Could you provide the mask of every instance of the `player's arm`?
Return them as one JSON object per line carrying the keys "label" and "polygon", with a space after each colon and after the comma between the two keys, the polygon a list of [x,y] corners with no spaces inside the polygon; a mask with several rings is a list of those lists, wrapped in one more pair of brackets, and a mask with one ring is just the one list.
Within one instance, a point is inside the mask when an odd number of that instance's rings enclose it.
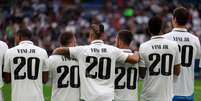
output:
{"label": "player's arm", "polygon": [[200,70],[200,79],[201,77],[201,66],[199,70]]}
{"label": "player's arm", "polygon": [[71,57],[70,56],[69,48],[67,47],[59,47],[61,48],[57,48],[53,51],[53,55],[62,55],[67,57]]}
{"label": "player's arm", "polygon": [[43,82],[45,85],[48,81],[48,76],[49,72],[47,71],[43,71],[42,75],[43,79],[42,77],[43,81]]}
{"label": "player's arm", "polygon": [[132,55],[128,55],[128,58],[127,56],[126,62],[131,63],[131,64],[138,63],[140,59],[140,57],[138,53],[136,52]]}
{"label": "player's arm", "polygon": [[176,55],[175,57],[174,66],[174,72],[173,70],[174,74],[174,75],[179,76],[181,69],[181,53],[180,53],[178,45],[177,44],[175,48],[176,52],[175,56]]}
{"label": "player's arm", "polygon": [[10,56],[12,55],[8,53],[10,52],[7,51],[4,57],[4,63],[3,74],[3,78],[5,83],[10,83],[11,81],[11,69],[10,62],[9,59],[10,61],[9,56]]}
{"label": "player's arm", "polygon": [[139,67],[139,77],[142,79],[144,79],[146,74],[147,68],[143,67]]}
{"label": "player's arm", "polygon": [[139,63],[138,61],[139,69],[139,77],[142,79],[144,79],[146,74],[147,68],[145,66],[145,62],[143,58],[141,56]]}
{"label": "player's arm", "polygon": [[3,78],[5,83],[11,83],[11,73],[5,72],[3,72]]}
{"label": "player's arm", "polygon": [[42,80],[45,85],[48,81],[49,71],[48,60],[48,56],[46,51],[44,51],[44,58],[43,62],[42,75]]}
{"label": "player's arm", "polygon": [[179,64],[175,65],[174,66],[174,75],[179,76],[181,69],[181,65]]}

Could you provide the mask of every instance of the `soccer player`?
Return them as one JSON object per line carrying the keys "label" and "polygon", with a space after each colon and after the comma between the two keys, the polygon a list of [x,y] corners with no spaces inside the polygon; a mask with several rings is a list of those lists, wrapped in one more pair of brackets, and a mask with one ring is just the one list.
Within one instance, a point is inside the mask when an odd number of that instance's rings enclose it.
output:
{"label": "soccer player", "polygon": [[81,85],[81,99],[85,101],[112,101],[114,98],[114,89],[115,69],[115,63],[118,62],[125,63],[123,62],[137,63],[139,60],[139,54],[129,55],[125,53],[124,53],[119,49],[113,46],[105,44],[104,43],[101,39],[102,36],[104,31],[104,27],[101,23],[100,25],[96,24],[92,24],[90,27],[90,32],[89,37],[91,41],[92,41],[90,45],[81,46],[66,48],[68,47],[58,48],[54,51],[54,54],[58,54],[67,56],[68,57],[76,58],[78,60]]}
{"label": "soccer player", "polygon": [[178,44],[176,42],[165,39],[160,33],[162,25],[162,20],[158,17],[153,17],[149,20],[148,25],[148,32],[152,35],[151,40],[150,40],[146,42],[141,45],[139,51],[141,56],[144,60],[145,62],[145,66],[147,69],[145,77],[143,81],[143,88],[141,96],[141,101],[171,101],[173,97],[173,81],[174,73],[177,77],[178,76],[180,72],[180,64],[181,60],[179,52]]}
{"label": "soccer player", "polygon": [[[114,101],[138,101],[138,84],[139,70],[144,67],[144,62],[139,61],[141,62],[134,64],[125,63],[123,64],[121,63],[117,63],[116,65],[115,72],[116,76],[115,83],[115,96]],[[129,54],[133,54],[133,53],[129,46],[133,39],[133,36],[131,32],[127,30],[123,30],[119,32],[116,38],[116,47],[120,48],[123,52]]]}
{"label": "soccer player", "polygon": [[[79,89],[80,85],[79,72],[79,68],[77,60],[74,58],[69,58],[59,55],[53,55],[49,57],[48,61],[49,73],[51,78],[52,90],[52,94],[51,101],[67,101],[65,100],[74,101],[78,101],[80,100]],[[64,32],[60,37],[60,42],[61,46],[66,47],[74,47],[76,44],[76,40],[74,34],[70,32]]]}
{"label": "soccer player", "polygon": [[[201,58],[200,54],[200,43],[198,37],[195,36],[187,31],[186,26],[187,22],[188,24],[189,13],[187,9],[183,7],[179,7],[174,10],[172,21],[174,29],[170,32],[166,34],[165,35],[164,37],[170,40],[176,41],[179,45],[180,52],[181,56],[181,66],[182,66],[181,70],[181,74],[178,78],[178,80],[174,82],[174,93],[175,97],[174,97],[173,101],[193,101],[194,99],[193,95],[194,91],[194,63],[195,59],[199,59]],[[201,67],[201,64],[198,66]]]}
{"label": "soccer player", "polygon": [[43,49],[36,46],[35,46],[31,40],[32,34],[28,29],[21,29],[16,33],[15,40],[16,44],[18,44],[18,45],[8,50],[5,55],[4,68],[4,76],[5,82],[10,82],[12,81],[11,85],[12,87],[12,101],[44,101],[43,93],[43,89],[42,82],[46,82],[48,78],[48,69],[46,66],[46,61],[48,58],[47,52]]}
{"label": "soccer player", "polygon": [[[0,50],[1,48],[0,57],[0,89],[3,87],[4,83],[3,84],[2,74],[2,70],[3,66],[4,56],[8,48],[7,44],[5,42],[1,41],[0,42]],[[1,89],[0,91],[0,101],[5,101],[3,99],[3,95]]]}

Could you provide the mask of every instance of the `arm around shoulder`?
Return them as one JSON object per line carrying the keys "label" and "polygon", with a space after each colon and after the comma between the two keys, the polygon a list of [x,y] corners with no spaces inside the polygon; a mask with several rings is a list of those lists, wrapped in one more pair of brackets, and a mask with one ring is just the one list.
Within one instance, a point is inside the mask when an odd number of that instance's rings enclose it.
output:
{"label": "arm around shoulder", "polygon": [[53,51],[53,55],[62,55],[67,57],[71,57],[70,56],[69,48],[67,47],[59,47],[61,48],[57,48]]}
{"label": "arm around shoulder", "polygon": [[138,63],[140,59],[140,57],[139,53],[135,52],[137,53],[135,53],[132,55],[128,55],[128,59],[127,57],[126,62],[133,64]]}

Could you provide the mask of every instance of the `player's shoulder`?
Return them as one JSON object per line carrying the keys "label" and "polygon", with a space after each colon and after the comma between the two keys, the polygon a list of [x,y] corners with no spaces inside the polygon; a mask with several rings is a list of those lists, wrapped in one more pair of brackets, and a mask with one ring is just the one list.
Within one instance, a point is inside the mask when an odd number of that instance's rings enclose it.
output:
{"label": "player's shoulder", "polygon": [[120,49],[112,45],[106,44],[104,44],[104,46],[112,50],[119,50],[120,52]]}
{"label": "player's shoulder", "polygon": [[189,33],[189,37],[190,35],[191,37],[194,41],[199,41],[199,38],[195,35],[191,33]]}
{"label": "player's shoulder", "polygon": [[173,44],[177,45],[179,44],[175,41],[164,38],[163,41],[168,44]]}
{"label": "player's shoulder", "polygon": [[62,56],[60,55],[52,55],[50,56],[49,56],[48,60],[57,60],[61,59]]}
{"label": "player's shoulder", "polygon": [[8,46],[5,42],[1,41],[0,42],[0,46],[3,47],[8,47]]}
{"label": "player's shoulder", "polygon": [[47,60],[49,64],[50,63],[54,63],[62,59],[60,58],[63,56],[59,55],[52,55],[50,56],[49,56]]}
{"label": "player's shoulder", "polygon": [[147,40],[149,41],[146,41],[140,45],[140,48],[143,48],[151,44],[152,40]]}
{"label": "player's shoulder", "polygon": [[35,50],[41,53],[46,54],[47,54],[47,51],[45,49],[35,45],[31,46],[35,49],[37,49]]}

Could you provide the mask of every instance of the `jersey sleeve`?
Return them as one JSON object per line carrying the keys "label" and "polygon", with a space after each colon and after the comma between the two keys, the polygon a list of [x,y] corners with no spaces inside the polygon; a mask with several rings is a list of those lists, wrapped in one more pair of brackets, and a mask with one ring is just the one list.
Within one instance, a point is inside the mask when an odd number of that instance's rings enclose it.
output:
{"label": "jersey sleeve", "polygon": [[196,54],[197,58],[195,58],[199,60],[199,68],[201,68],[201,52],[200,41],[198,39],[197,43],[197,47],[198,47],[196,51],[197,51],[197,56]]}
{"label": "jersey sleeve", "polygon": [[126,59],[128,58],[129,54],[125,53],[119,49],[117,47],[116,50],[117,48],[115,56],[116,54],[117,57],[117,62],[122,63],[122,64],[125,63]]}
{"label": "jersey sleeve", "polygon": [[47,72],[45,71],[49,71],[48,62],[47,64],[48,56],[46,50],[44,53],[44,59],[42,69],[42,71]]}
{"label": "jersey sleeve", "polygon": [[139,67],[145,67],[145,63],[144,58],[141,57],[141,58],[138,64],[139,64]]}
{"label": "jersey sleeve", "polygon": [[175,58],[174,65],[182,64],[181,63],[181,54],[179,50],[178,44],[176,44],[175,49],[176,55],[175,53]]}
{"label": "jersey sleeve", "polygon": [[12,54],[11,55],[9,51],[8,50],[5,54],[4,59],[4,67],[3,71],[6,72],[10,73],[11,71],[10,57]]}
{"label": "jersey sleeve", "polygon": [[[0,67],[0,75],[4,74],[2,73],[3,71],[2,72],[3,68],[4,64],[3,66],[4,62],[5,54],[8,49],[8,47],[6,43],[2,48],[1,46],[1,51],[0,55],[1,53],[0,57],[1,55],[0,60],[1,61],[0,64],[1,62]],[[0,88],[2,88],[3,84],[3,80],[1,75],[0,77]]]}
{"label": "jersey sleeve", "polygon": [[[1,64],[2,66],[1,67],[3,67],[3,64],[4,64],[4,59],[5,57],[4,57],[7,50],[8,50],[8,47],[7,44],[4,44],[3,47],[1,47],[1,54],[2,54],[1,61],[2,64]],[[0,71],[2,71],[1,69]],[[1,68],[2,69],[2,68]]]}
{"label": "jersey sleeve", "polygon": [[144,47],[141,45],[139,49],[140,58],[139,65],[141,67],[145,67],[145,55],[146,55],[144,51]]}

